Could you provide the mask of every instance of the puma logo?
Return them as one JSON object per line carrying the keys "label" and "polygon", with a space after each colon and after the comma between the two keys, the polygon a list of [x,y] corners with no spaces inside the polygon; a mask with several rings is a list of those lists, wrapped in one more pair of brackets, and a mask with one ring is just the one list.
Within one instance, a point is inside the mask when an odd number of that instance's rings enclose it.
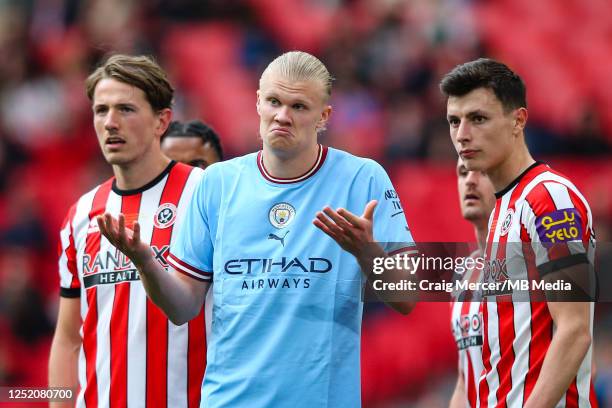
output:
{"label": "puma logo", "polygon": [[276,240],[280,241],[281,244],[284,248],[284,240],[286,236],[290,231],[287,231],[284,236],[280,237],[272,233],[271,233],[268,235],[268,239]]}

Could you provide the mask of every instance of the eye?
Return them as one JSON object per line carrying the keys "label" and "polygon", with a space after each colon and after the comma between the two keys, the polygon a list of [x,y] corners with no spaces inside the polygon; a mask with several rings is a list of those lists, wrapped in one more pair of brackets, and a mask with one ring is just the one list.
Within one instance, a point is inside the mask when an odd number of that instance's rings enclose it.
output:
{"label": "eye", "polygon": [[279,106],[280,104],[280,102],[275,98],[269,98],[268,100],[271,105],[274,106]]}
{"label": "eye", "polygon": [[119,108],[121,112],[133,112],[134,110],[135,109],[130,106],[122,106]]}
{"label": "eye", "polygon": [[460,123],[460,121],[459,119],[455,117],[452,117],[448,119],[448,121],[449,125],[454,128],[458,127]]}
{"label": "eye", "polygon": [[294,108],[292,109],[299,110],[305,110],[306,108],[307,107],[303,104],[301,103],[297,103],[292,106]]}
{"label": "eye", "polygon": [[107,107],[103,106],[97,106],[95,107],[94,108],[94,112],[96,115],[100,115],[105,113],[108,110]]}
{"label": "eye", "polygon": [[479,123],[483,123],[485,122],[487,118],[484,116],[481,115],[477,115],[473,117],[473,122],[478,124]]}

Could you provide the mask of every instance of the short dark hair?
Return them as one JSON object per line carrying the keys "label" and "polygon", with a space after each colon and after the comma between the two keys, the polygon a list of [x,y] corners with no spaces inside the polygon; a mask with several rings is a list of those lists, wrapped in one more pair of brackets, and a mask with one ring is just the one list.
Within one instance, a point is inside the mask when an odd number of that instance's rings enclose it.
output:
{"label": "short dark hair", "polygon": [[154,111],[158,112],[166,108],[171,108],[173,98],[174,90],[168,80],[166,73],[155,61],[152,57],[144,56],[135,56],[116,54],[111,56],[91,74],[86,80],[86,90],[88,98],[93,101],[94,92],[99,81],[105,78],[110,78],[131,85],[140,89],[144,92],[147,100]]}
{"label": "short dark hair", "polygon": [[456,66],[447,74],[443,78],[440,84],[440,90],[446,96],[462,96],[478,88],[487,88],[492,90],[506,111],[523,107],[527,108],[526,95],[526,88],[522,78],[504,64],[488,58],[482,58]]}
{"label": "short dark hair", "polygon": [[167,131],[161,136],[161,141],[168,137],[199,137],[206,143],[210,143],[217,154],[220,160],[223,160],[223,152],[218,134],[209,126],[199,120],[192,120],[184,123],[177,121],[172,121],[168,127]]}

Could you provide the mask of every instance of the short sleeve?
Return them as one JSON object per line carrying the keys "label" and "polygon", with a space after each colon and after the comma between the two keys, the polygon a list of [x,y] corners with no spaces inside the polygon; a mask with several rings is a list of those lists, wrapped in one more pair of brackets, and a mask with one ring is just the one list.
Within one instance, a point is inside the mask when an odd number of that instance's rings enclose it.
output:
{"label": "short sleeve", "polygon": [[62,224],[60,232],[60,239],[58,245],[58,266],[60,281],[60,296],[68,298],[73,298],[80,297],[81,293],[81,288],[77,267],[75,242],[73,232],[73,220],[77,207],[73,205],[70,209]]}
{"label": "short sleeve", "polygon": [[169,254],[167,259],[169,264],[176,270],[197,280],[204,281],[211,281],[213,273],[213,254],[214,250],[209,219],[211,212],[216,212],[211,209],[210,196],[212,191],[210,186],[215,183],[210,182],[211,172],[206,170],[195,188],[192,198],[186,209],[185,214],[178,221],[174,232]]}
{"label": "short sleeve", "polygon": [[527,194],[521,216],[522,229],[528,233],[525,237],[523,233],[523,239],[531,241],[535,256],[536,266],[541,276],[565,268],[582,263],[589,263],[588,250],[592,236],[590,211],[587,204],[578,192],[559,182],[549,181],[551,182],[543,182],[536,186]]}
{"label": "short sleeve", "polygon": [[384,169],[378,163],[372,162],[373,166],[373,180],[371,194],[371,199],[376,199],[378,202],[374,215],[374,239],[383,245],[383,247],[388,254],[393,255],[399,253],[417,250],[399,197],[389,177]]}

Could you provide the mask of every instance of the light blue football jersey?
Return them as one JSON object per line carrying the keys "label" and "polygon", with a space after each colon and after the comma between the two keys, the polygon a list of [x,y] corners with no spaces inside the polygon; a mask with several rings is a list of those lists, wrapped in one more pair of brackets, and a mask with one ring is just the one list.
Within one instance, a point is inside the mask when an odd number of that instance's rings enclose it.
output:
{"label": "light blue football jersey", "polygon": [[209,166],[195,191],[190,208],[176,230],[169,258],[177,270],[200,280],[213,280],[213,309],[212,332],[207,351],[207,365],[202,392],[202,407],[360,407],[360,336],[362,312],[362,291],[364,280],[356,259],[312,224],[315,214],[326,206],[345,208],[357,215],[361,215],[367,203],[374,198],[379,202],[374,215],[374,239],[380,242],[398,242],[406,248],[414,245],[398,198],[384,169],[374,161],[357,157],[336,149],[320,147],[317,163],[304,175],[295,179],[275,179],[266,172],[259,152]]}

